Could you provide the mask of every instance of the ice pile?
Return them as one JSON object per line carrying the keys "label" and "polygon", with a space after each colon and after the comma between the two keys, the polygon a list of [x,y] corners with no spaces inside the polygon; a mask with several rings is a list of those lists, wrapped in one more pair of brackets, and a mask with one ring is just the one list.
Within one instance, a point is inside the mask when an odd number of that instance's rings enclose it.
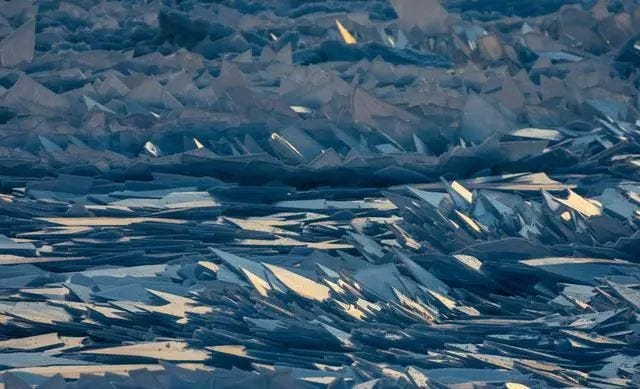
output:
{"label": "ice pile", "polygon": [[14,0],[0,2],[0,366],[4,388],[138,388],[231,387],[308,388],[632,387],[640,385],[640,138],[639,123],[640,6],[631,0],[564,1],[466,0],[314,1],[180,1]]}

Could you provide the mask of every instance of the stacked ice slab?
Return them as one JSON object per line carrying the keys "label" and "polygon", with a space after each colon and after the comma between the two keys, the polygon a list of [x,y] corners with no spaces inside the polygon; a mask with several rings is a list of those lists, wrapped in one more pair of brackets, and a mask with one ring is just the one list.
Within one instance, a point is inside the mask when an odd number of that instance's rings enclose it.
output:
{"label": "stacked ice slab", "polygon": [[634,0],[536,1],[407,0],[375,1],[227,0],[214,2],[192,1],[0,0],[0,387],[9,388],[449,388],[634,387],[640,385],[640,140],[639,123],[640,7]]}

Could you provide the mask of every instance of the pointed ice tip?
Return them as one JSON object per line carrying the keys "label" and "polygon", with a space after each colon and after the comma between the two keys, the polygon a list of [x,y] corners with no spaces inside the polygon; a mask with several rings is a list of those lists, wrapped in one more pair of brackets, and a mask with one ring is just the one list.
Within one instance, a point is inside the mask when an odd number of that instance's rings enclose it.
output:
{"label": "pointed ice tip", "polygon": [[193,138],[193,140],[195,144],[196,148],[200,149],[203,148],[204,148],[204,146],[197,138]]}
{"label": "pointed ice tip", "polygon": [[345,43],[350,45],[355,43],[356,45],[357,41],[353,35],[336,19],[336,24],[341,36]]}

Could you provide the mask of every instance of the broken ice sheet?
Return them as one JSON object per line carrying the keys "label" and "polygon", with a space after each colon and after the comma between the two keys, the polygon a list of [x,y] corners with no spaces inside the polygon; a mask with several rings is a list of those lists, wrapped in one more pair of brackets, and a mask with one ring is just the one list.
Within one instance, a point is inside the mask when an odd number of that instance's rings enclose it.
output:
{"label": "broken ice sheet", "polygon": [[627,387],[638,376],[636,311],[640,306],[637,253],[640,249],[638,164],[637,7],[632,1],[558,2],[396,0],[358,4],[347,2],[282,3],[130,2],[119,1],[47,4],[19,0],[0,5],[0,345],[4,387],[122,386],[275,387],[339,386],[352,387],[498,386],[503,387]]}
{"label": "broken ice sheet", "polygon": [[505,133],[513,130],[514,124],[513,118],[500,111],[495,105],[479,95],[471,94],[468,98],[463,110],[463,124],[462,133],[464,138],[472,142],[480,142],[493,133]]}
{"label": "broken ice sheet", "polygon": [[183,362],[188,361],[192,362],[205,360],[207,357],[207,353],[200,350],[190,350],[184,343],[172,341],[166,342],[144,343],[129,346],[115,347],[111,348],[97,349],[82,352],[88,354],[114,356],[122,355],[127,356],[150,358],[171,361],[179,361]]}
{"label": "broken ice sheet", "polygon": [[540,139],[556,141],[561,140],[563,137],[559,131],[551,129],[524,128],[523,128],[514,131],[510,133],[510,135],[519,137],[536,139]]}
{"label": "broken ice sheet", "polygon": [[32,61],[34,56],[36,20],[34,19],[28,21],[13,31],[7,36],[0,40],[0,64],[4,67],[12,67],[23,62],[28,62]]}
{"label": "broken ice sheet", "polygon": [[0,105],[19,112],[31,112],[36,113],[45,112],[51,115],[59,115],[67,106],[66,100],[33,80],[26,75],[21,75],[15,83],[0,99]]}
{"label": "broken ice sheet", "polygon": [[25,255],[23,254],[31,255],[35,255],[35,246],[31,243],[21,243],[2,235],[0,235],[0,253],[5,254],[10,254]]}
{"label": "broken ice sheet", "polygon": [[429,34],[445,32],[447,28],[446,21],[448,14],[446,10],[438,0],[394,0],[390,2],[398,16],[400,25],[408,31],[415,27]]}

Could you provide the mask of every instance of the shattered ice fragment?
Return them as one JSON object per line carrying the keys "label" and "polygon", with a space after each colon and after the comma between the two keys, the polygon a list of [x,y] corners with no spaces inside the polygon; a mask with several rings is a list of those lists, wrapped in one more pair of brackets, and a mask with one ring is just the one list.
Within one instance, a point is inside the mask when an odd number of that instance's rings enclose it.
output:
{"label": "shattered ice fragment", "polygon": [[34,57],[35,35],[36,23],[35,19],[31,19],[23,24],[6,37],[0,41],[0,64],[4,67],[12,67],[24,62],[31,62]]}

